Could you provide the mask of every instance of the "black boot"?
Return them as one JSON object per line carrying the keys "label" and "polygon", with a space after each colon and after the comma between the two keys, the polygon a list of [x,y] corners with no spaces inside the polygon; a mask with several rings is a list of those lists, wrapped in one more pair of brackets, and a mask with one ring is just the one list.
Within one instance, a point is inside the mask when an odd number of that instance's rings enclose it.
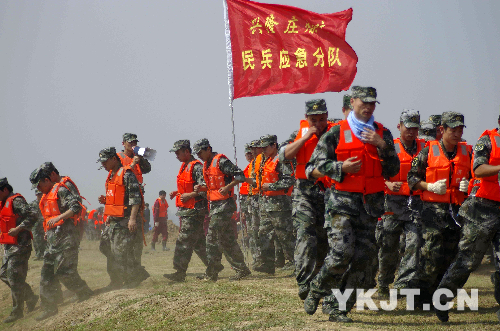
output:
{"label": "black boot", "polygon": [[155,242],[151,242],[151,250],[154,251],[155,251]]}
{"label": "black boot", "polygon": [[166,247],[166,241],[162,241],[163,252],[164,251],[169,251],[170,249]]}

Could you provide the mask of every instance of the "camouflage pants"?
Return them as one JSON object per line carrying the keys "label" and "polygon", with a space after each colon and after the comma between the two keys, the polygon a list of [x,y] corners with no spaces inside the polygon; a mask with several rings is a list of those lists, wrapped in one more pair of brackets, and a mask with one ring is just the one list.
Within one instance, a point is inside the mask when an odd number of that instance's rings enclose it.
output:
{"label": "camouflage pants", "polygon": [[253,196],[247,196],[248,217],[246,217],[249,240],[250,251],[252,255],[253,263],[254,263],[258,260],[259,248],[259,239],[260,215],[259,208],[260,210],[259,199],[259,195]]}
{"label": "camouflage pants", "polygon": [[292,217],[293,223],[296,230],[296,242],[294,254],[294,258],[296,274],[296,279],[299,286],[309,287],[309,284],[319,271],[328,252],[328,242],[326,230],[324,227],[325,217],[325,206],[323,194],[307,195],[301,192],[298,188],[294,188],[292,199],[292,208],[293,206]]}
{"label": "camouflage pants", "polygon": [[[395,288],[410,288],[417,286],[418,276],[418,270],[420,255],[419,251],[420,226],[416,221],[407,221],[398,219],[398,215],[383,215],[382,228],[383,235],[379,243],[379,251],[378,256],[379,270],[378,281],[379,287],[387,287],[394,282],[396,268],[398,269],[398,273],[396,281],[394,285]],[[405,233],[405,250],[400,261],[400,254],[399,245],[401,233]]]}
{"label": "camouflage pants", "polygon": [[377,218],[369,215],[362,209],[361,215],[355,217],[350,215],[328,213],[326,222],[328,235],[328,240],[330,249],[322,267],[317,275],[313,280],[310,287],[313,292],[322,296],[326,296],[330,295],[332,289],[338,289],[343,287],[355,290],[347,302],[346,311],[350,311],[356,302],[356,296],[355,294],[357,289],[367,289],[371,287],[374,278],[373,271],[373,264],[377,253],[375,239],[375,230]]}
{"label": "camouflage pants", "polygon": [[422,233],[421,262],[420,264],[421,268],[419,279],[422,287],[422,294],[424,298],[428,298],[436,289],[446,271],[456,256],[458,249],[458,244],[460,237],[460,229],[451,218],[450,214],[446,212],[446,218],[449,218],[448,223],[451,225],[444,227],[438,227],[433,221],[432,215],[426,215],[424,210],[422,217]]}
{"label": "camouflage pants", "polygon": [[36,257],[37,258],[41,260],[43,257],[46,246],[46,241],[44,237],[45,233],[43,227],[43,222],[41,221],[37,221],[33,227],[32,229],[33,241],[33,247],[35,251]]}
{"label": "camouflage pants", "polygon": [[34,294],[29,284],[26,283],[26,279],[28,270],[28,263],[31,253],[31,246],[4,245],[5,249],[1,268],[0,269],[0,278],[6,285],[10,287],[13,305],[12,313],[22,315],[24,308],[24,302],[34,296]]}
{"label": "camouflage pants", "polygon": [[68,290],[76,293],[77,297],[85,296],[92,292],[84,280],[82,280],[77,270],[78,264],[78,246],[74,245],[71,247],[67,247],[58,251],[50,250],[46,250],[44,257],[44,261],[41,272],[40,289],[41,307],[46,311],[52,311],[57,310],[57,304],[61,297],[60,281]]}
{"label": "camouflage pants", "polygon": [[120,276],[120,270],[117,265],[111,252],[110,226],[105,226],[102,232],[99,248],[102,254],[106,256],[107,266],[107,272],[110,278],[111,284],[118,284],[122,285],[123,281]]}
{"label": "camouflage pants", "polygon": [[284,254],[285,260],[293,262],[294,258],[295,239],[293,225],[291,219],[291,210],[279,211],[266,211],[261,208],[260,217],[260,225],[258,234],[260,251],[259,256],[259,264],[261,264],[272,269],[275,269],[275,240],[279,242]]}
{"label": "camouflage pants", "polygon": [[204,214],[192,216],[181,216],[181,222],[180,220],[181,227],[176,242],[173,261],[174,269],[180,272],[186,272],[193,252],[193,250],[207,267],[208,263],[206,249],[206,243],[203,228]]}
{"label": "camouflage pants", "polygon": [[224,253],[225,258],[236,272],[247,271],[248,269],[245,263],[243,254],[237,242],[231,219],[233,212],[221,212],[212,215],[210,221],[206,238],[207,259],[208,259],[207,275],[211,277],[216,276],[220,270],[222,255]]}
{"label": "camouflage pants", "polygon": [[[497,280],[495,291],[495,295],[500,292],[500,215],[498,211],[498,205],[493,204],[490,206],[476,206],[474,199],[469,198],[466,202],[472,202],[470,213],[464,217],[464,224],[461,230],[461,237],[458,246],[458,252],[455,259],[444,275],[439,285],[439,288],[448,288],[455,296],[457,290],[462,288],[467,281],[471,273],[479,267],[484,254],[490,248],[490,244],[493,244],[494,255],[496,270],[494,274]],[[500,305],[500,298],[496,298],[497,301]],[[465,203],[461,206],[464,208]]]}

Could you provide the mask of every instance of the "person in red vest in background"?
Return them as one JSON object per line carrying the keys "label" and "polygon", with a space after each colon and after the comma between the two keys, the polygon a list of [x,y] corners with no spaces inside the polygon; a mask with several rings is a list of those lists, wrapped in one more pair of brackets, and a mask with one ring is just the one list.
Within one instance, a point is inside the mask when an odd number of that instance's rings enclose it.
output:
{"label": "person in red vest in background", "polygon": [[162,234],[162,243],[163,251],[167,251],[170,249],[166,247],[168,236],[167,216],[168,204],[166,200],[166,191],[162,190],[159,193],[159,198],[155,202],[153,207],[154,231],[151,244],[151,249],[155,251],[155,245],[158,238],[159,234]]}

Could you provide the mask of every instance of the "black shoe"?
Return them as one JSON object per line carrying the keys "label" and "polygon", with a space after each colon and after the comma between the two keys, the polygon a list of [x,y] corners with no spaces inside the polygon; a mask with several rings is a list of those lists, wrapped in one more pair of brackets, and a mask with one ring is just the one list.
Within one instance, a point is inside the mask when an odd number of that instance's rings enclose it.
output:
{"label": "black shoe", "polygon": [[329,321],[333,322],[346,323],[351,323],[354,321],[346,315],[348,313],[344,312],[339,312],[337,313],[331,314],[329,317]]}
{"label": "black shoe", "polygon": [[435,309],[435,311],[436,315],[441,322],[448,322],[449,318],[448,310],[443,310]]}
{"label": "black shoe", "polygon": [[235,276],[229,277],[229,280],[234,281],[238,281],[244,278],[245,278],[251,274],[251,271],[249,269],[245,269],[247,270],[239,271],[237,272]]}
{"label": "black shoe", "polygon": [[23,313],[14,313],[10,312],[12,313],[2,322],[7,323],[11,323],[23,317],[24,317]]}
{"label": "black shoe", "polygon": [[312,315],[316,312],[319,302],[321,298],[321,295],[316,294],[311,291],[310,290],[304,302],[304,308],[307,314]]}
{"label": "black shoe", "polygon": [[178,282],[182,282],[185,281],[186,274],[185,272],[177,271],[177,272],[170,274],[165,274],[162,276],[172,281]]}
{"label": "black shoe", "polygon": [[389,289],[387,286],[379,286],[378,289],[378,298],[382,298],[385,299],[389,298],[390,294]]}
{"label": "black shoe", "polygon": [[36,321],[41,321],[46,319],[57,314],[58,312],[57,308],[56,310],[50,311],[44,311],[42,314],[35,318]]}
{"label": "black shoe", "polygon": [[305,285],[300,285],[299,288],[298,295],[301,300],[305,300],[309,292],[309,287]]}
{"label": "black shoe", "polygon": [[39,299],[39,296],[37,295],[33,295],[30,299],[26,300],[27,312],[29,313],[33,311]]}
{"label": "black shoe", "polygon": [[203,281],[212,282],[216,282],[218,278],[218,275],[212,276],[210,276],[205,273],[206,274],[196,276],[196,278]]}
{"label": "black shoe", "polygon": [[259,272],[266,273],[272,275],[276,274],[275,273],[275,269],[273,268],[267,267],[263,265],[257,265],[253,267],[253,270]]}
{"label": "black shoe", "polygon": [[494,286],[494,296],[498,304],[499,303],[500,305],[500,277],[499,273],[495,271],[490,275],[491,281]]}
{"label": "black shoe", "polygon": [[79,303],[87,300],[95,293],[90,289],[89,289],[84,292],[80,294],[77,294],[77,302]]}
{"label": "black shoe", "polygon": [[328,315],[330,315],[339,310],[337,310],[337,309],[332,302],[327,302],[323,301],[322,306],[322,313]]}

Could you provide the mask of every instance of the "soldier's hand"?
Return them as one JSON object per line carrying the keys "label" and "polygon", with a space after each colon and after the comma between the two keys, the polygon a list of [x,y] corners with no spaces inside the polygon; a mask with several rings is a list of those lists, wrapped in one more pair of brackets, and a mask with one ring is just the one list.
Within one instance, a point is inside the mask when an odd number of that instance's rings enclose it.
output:
{"label": "soldier's hand", "polygon": [[369,143],[381,149],[382,149],[386,146],[385,142],[379,134],[374,131],[370,129],[365,129],[361,134],[361,140],[365,143]]}
{"label": "soldier's hand", "polygon": [[201,185],[195,185],[194,188],[194,192],[199,193],[200,191]]}
{"label": "soldier's hand", "polygon": [[468,192],[468,188],[469,182],[466,178],[462,178],[462,179],[459,185],[459,191],[464,192],[462,193],[466,193]]}
{"label": "soldier's hand", "polygon": [[351,173],[351,174],[359,172],[361,169],[362,161],[360,160],[356,160],[359,158],[357,157],[352,157],[343,161],[342,170],[345,173]]}
{"label": "soldier's hand", "polygon": [[106,200],[106,197],[104,195],[100,195],[98,199],[99,203],[104,204],[105,204]]}
{"label": "soldier's hand", "polygon": [[171,200],[177,195],[178,191],[173,191],[169,193],[170,200]]}
{"label": "soldier's hand", "polygon": [[225,195],[229,193],[230,189],[226,186],[223,186],[225,187],[220,188],[218,192],[222,195]]}
{"label": "soldier's hand", "polygon": [[307,132],[306,133],[305,135],[304,133],[303,139],[308,140],[309,140],[313,135],[318,133],[318,129],[315,127],[309,127]]}
{"label": "soldier's hand", "polygon": [[17,227],[13,228],[12,228],[8,231],[8,235],[12,236],[13,237],[17,236],[21,230],[21,228]]}
{"label": "soldier's hand", "polygon": [[434,183],[428,183],[427,188],[427,190],[433,193],[440,195],[444,195],[446,192],[446,179],[442,179],[440,180],[439,180]]}
{"label": "soldier's hand", "polygon": [[131,163],[131,167],[133,167],[140,162],[140,161],[142,157],[137,155],[136,154],[133,158],[133,162]]}
{"label": "soldier's hand", "polygon": [[57,216],[52,218],[47,221],[47,225],[50,227],[54,226],[59,220],[60,222],[60,216]]}
{"label": "soldier's hand", "polygon": [[398,192],[400,189],[402,185],[402,182],[386,182],[386,185],[390,191],[394,192]]}
{"label": "soldier's hand", "polygon": [[184,193],[180,195],[180,198],[181,202],[186,202],[197,195],[197,193],[193,192],[191,193]]}
{"label": "soldier's hand", "polygon": [[130,217],[128,224],[128,228],[130,232],[135,232],[137,229],[136,220],[131,218]]}
{"label": "soldier's hand", "polygon": [[263,184],[262,185],[262,190],[266,191],[270,191],[269,190],[270,183],[265,183]]}

